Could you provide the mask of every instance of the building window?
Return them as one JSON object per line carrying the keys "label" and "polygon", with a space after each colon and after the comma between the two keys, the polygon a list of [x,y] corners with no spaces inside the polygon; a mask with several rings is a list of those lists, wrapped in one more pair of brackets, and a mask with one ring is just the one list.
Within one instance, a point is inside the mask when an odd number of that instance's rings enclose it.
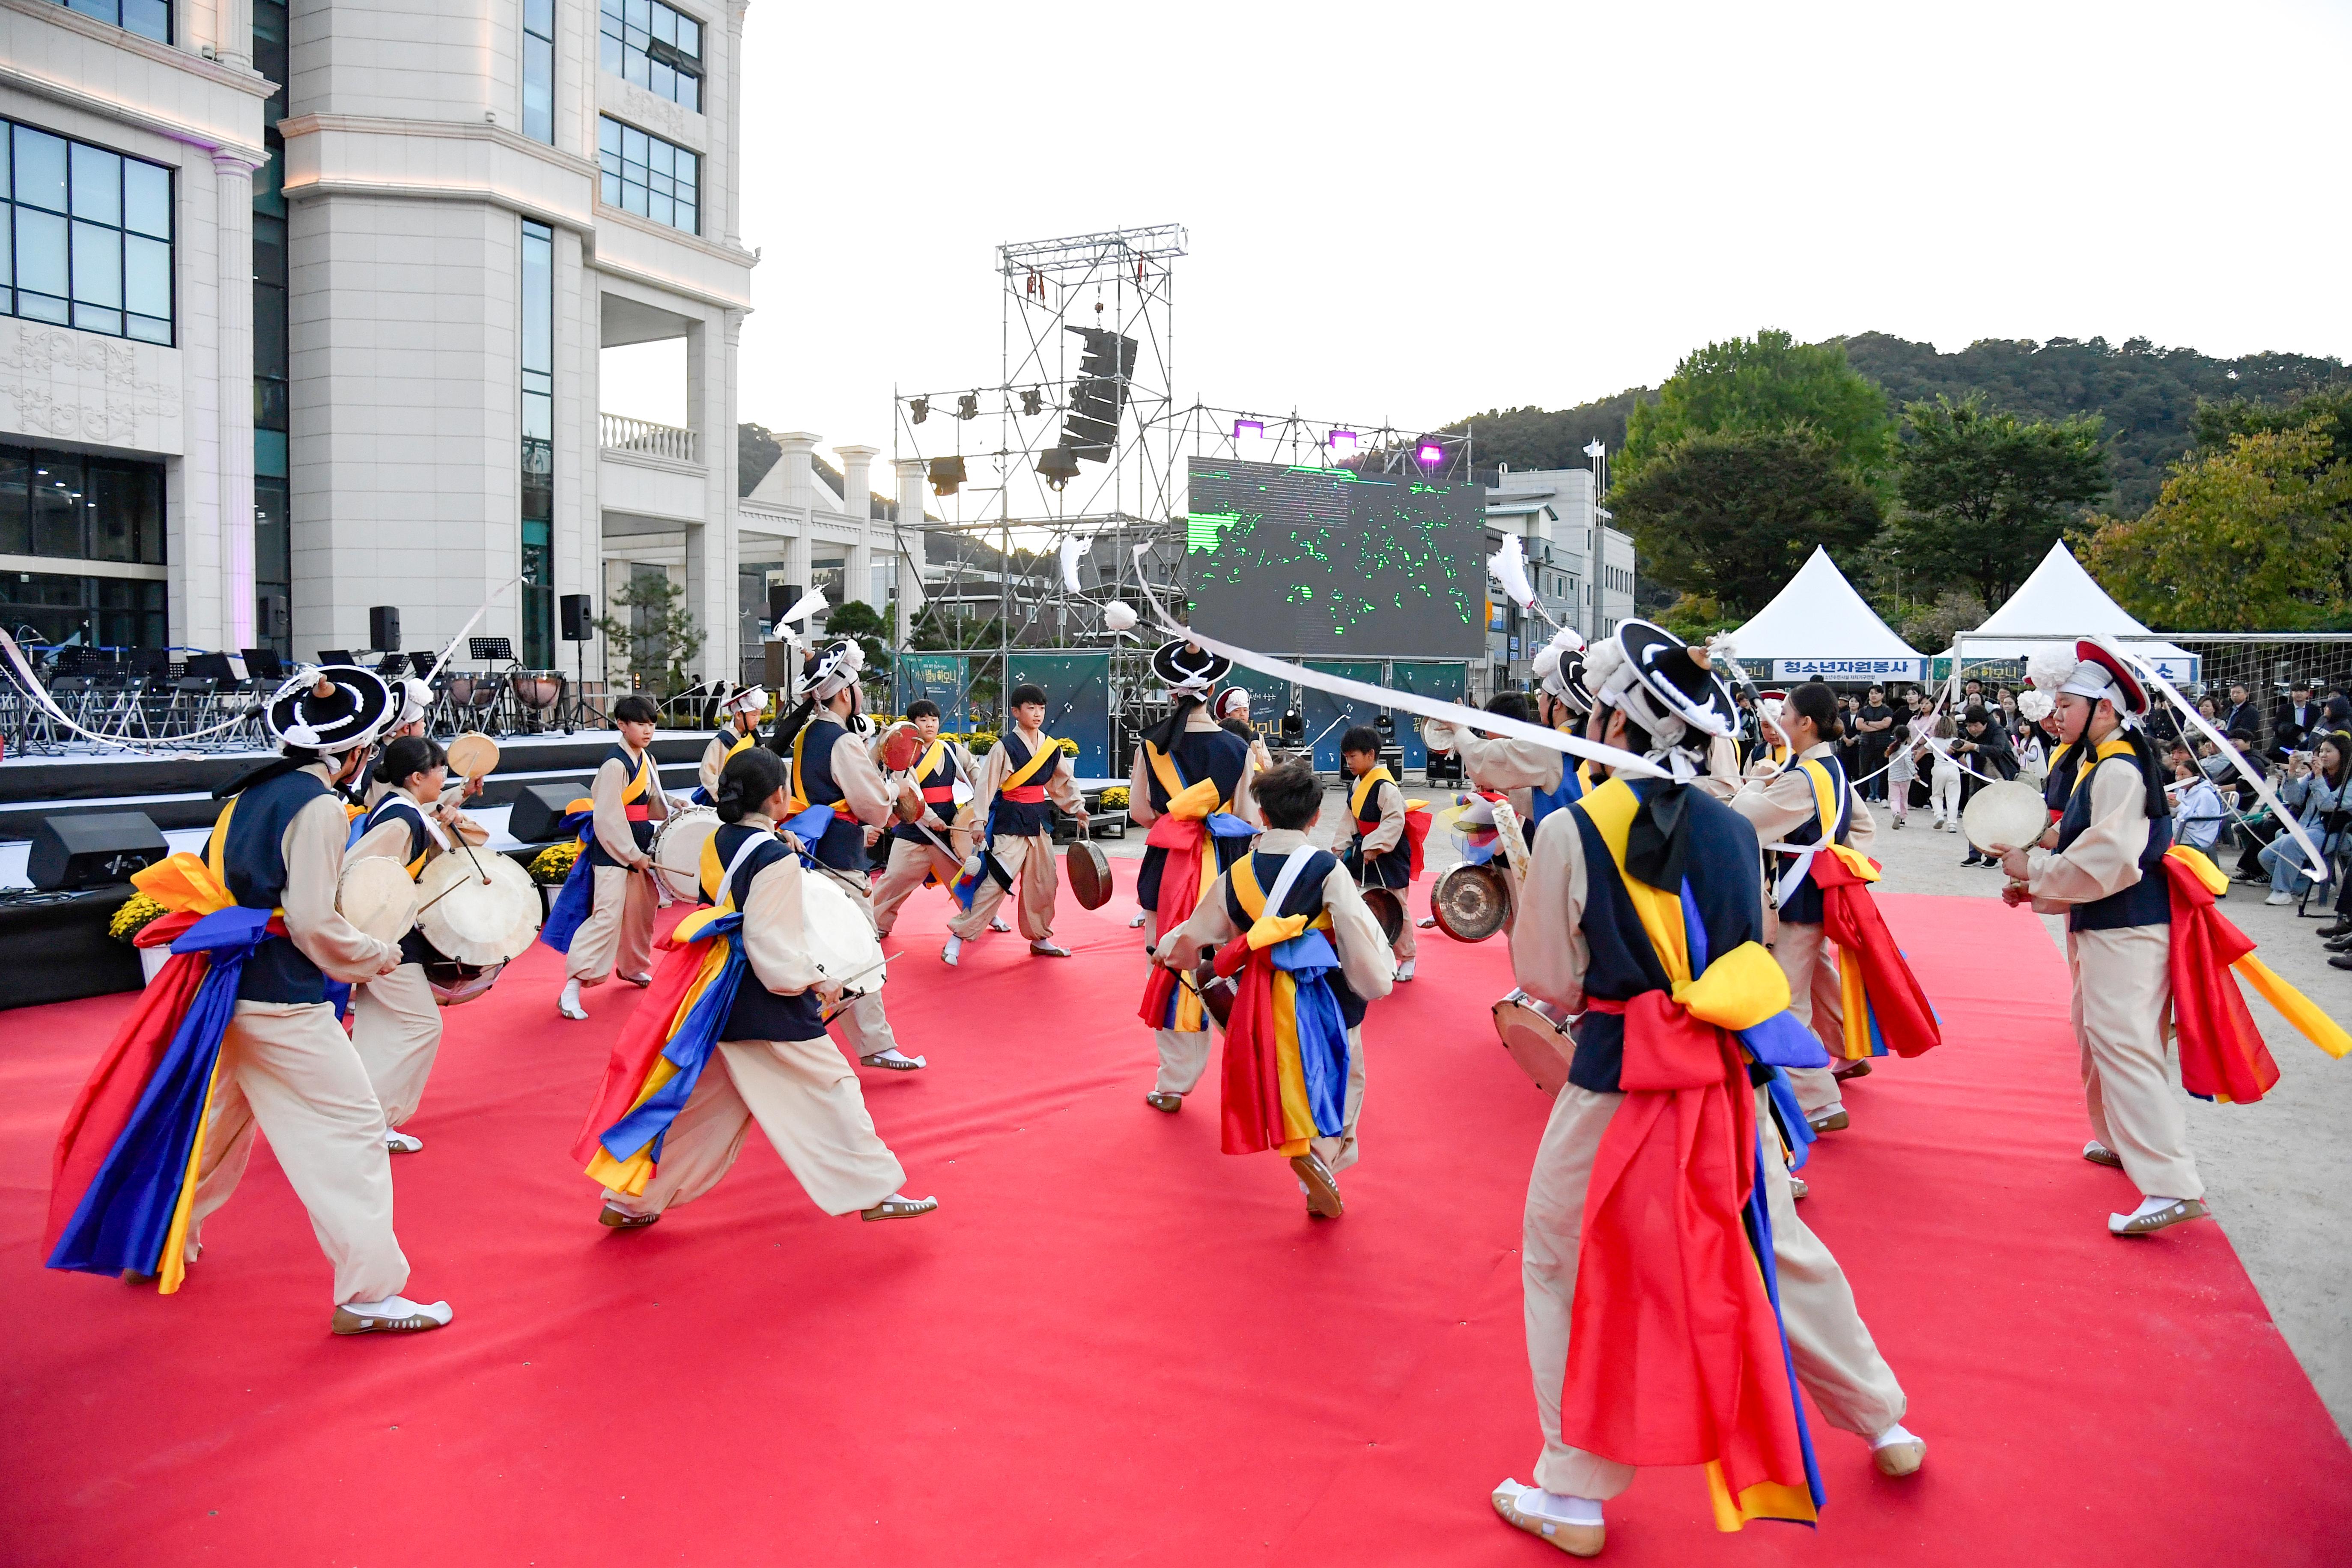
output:
{"label": "building window", "polygon": [[689,233],[698,233],[698,154],[608,117],[600,118],[601,195],[604,203]]}
{"label": "building window", "polygon": [[156,566],[165,565],[164,471],[161,465],[96,458],[44,449],[0,446],[0,554],[48,556]]}
{"label": "building window", "polygon": [[172,41],[172,8],[168,0],[58,0],[70,10],[167,45]]}
{"label": "building window", "polygon": [[521,224],[521,364],[520,550],[523,663],[535,669],[553,667],[552,480],[553,312],[553,232],[546,226],[526,221]]}
{"label": "building window", "polygon": [[698,114],[701,110],[702,68],[699,22],[657,0],[601,0],[600,64],[604,69]]}
{"label": "building window", "polygon": [[553,0],[523,0],[523,67],[522,106],[523,132],[527,137],[551,144],[554,140],[553,117],[554,72],[554,32]]}
{"label": "building window", "polygon": [[7,265],[0,269],[0,300],[9,314],[110,335],[164,344],[173,342],[173,187],[171,169],[21,124],[0,121],[6,132],[5,195],[0,212],[6,224]]}
{"label": "building window", "polygon": [[163,582],[111,578],[80,577],[8,571],[0,573],[0,619],[21,638],[27,629],[52,645],[79,639],[81,644],[97,647],[167,647],[167,587]]}
{"label": "building window", "polygon": [[287,205],[283,195],[284,145],[278,125],[287,113],[289,68],[286,0],[252,0],[252,57],[255,71],[278,86],[264,105],[264,144],[268,156],[253,178],[254,510],[255,637],[257,645],[287,656],[291,650],[289,260]]}

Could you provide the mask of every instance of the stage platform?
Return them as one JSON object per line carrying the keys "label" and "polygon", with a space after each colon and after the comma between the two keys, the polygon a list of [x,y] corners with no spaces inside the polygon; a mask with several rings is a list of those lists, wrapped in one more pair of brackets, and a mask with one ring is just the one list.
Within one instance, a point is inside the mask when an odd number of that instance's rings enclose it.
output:
{"label": "stage platform", "polygon": [[[1133,1012],[1141,970],[1124,859],[1118,898],[1091,915],[1064,900],[1056,931],[1077,956],[1038,961],[1013,936],[975,942],[953,972],[937,960],[945,898],[919,894],[891,940],[890,1016],[924,1073],[861,1072],[874,1120],[938,1215],[877,1226],[817,1214],[758,1133],[721,1185],[646,1232],[609,1233],[568,1150],[635,991],[599,988],[584,1026],[555,1017],[556,958],[535,949],[482,1001],[456,1010],[415,1131],[426,1149],[395,1162],[400,1233],[420,1297],[452,1300],[455,1324],[423,1338],[334,1340],[326,1333],[329,1271],[282,1174],[262,1152],[178,1296],[39,1267],[48,1158],[63,1111],[127,1002],[110,997],[16,1016],[0,1065],[0,1311],[20,1327],[8,1363],[0,1557],[11,1562],[953,1564],[1333,1563],[1537,1568],[1559,1555],[1496,1521],[1486,1494],[1505,1475],[1525,1479],[1539,1446],[1519,1317],[1519,1210],[1548,1106],[1495,1044],[1486,1008],[1509,984],[1506,950],[1422,934],[1420,979],[1371,1008],[1362,1163],[1345,1177],[1346,1217],[1315,1223],[1278,1159],[1219,1153],[1214,1073],[1178,1116],[1145,1108],[1155,1053]],[[2128,1244],[2105,1235],[2105,1214],[2133,1200],[2122,1175],[2088,1164],[2062,964],[2040,926],[1990,900],[1888,895],[1880,900],[1945,1019],[1947,1044],[1848,1087],[1853,1126],[1818,1143],[1801,1215],[1839,1255],[1930,1451],[1912,1481],[1876,1477],[1860,1439],[1812,1422],[1829,1498],[1818,1530],[1765,1524],[1717,1536],[1696,1470],[1646,1473],[1610,1510],[1609,1563],[2310,1565],[2352,1563],[2352,1458],[2233,1255],[2221,1218]]]}

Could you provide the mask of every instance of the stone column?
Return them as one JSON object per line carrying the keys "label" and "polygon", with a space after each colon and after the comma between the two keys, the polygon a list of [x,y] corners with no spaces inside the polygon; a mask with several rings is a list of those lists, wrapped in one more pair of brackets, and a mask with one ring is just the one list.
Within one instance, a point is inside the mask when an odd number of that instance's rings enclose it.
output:
{"label": "stone column", "polygon": [[730,0],[728,8],[727,60],[722,78],[725,100],[707,121],[712,127],[724,127],[724,141],[714,144],[713,152],[723,150],[724,162],[719,183],[724,195],[723,238],[728,245],[740,245],[740,144],[741,132],[740,98],[743,32],[747,5],[744,0]]}
{"label": "stone column", "polygon": [[255,584],[254,499],[252,175],[259,163],[245,152],[225,149],[214,152],[216,193],[218,446],[219,576],[217,595],[204,618],[213,621],[225,647],[233,650],[255,645],[257,609]]}
{"label": "stone column", "polygon": [[899,565],[899,585],[897,640],[902,648],[910,641],[912,622],[925,600],[921,572],[927,561],[923,526],[928,465],[920,458],[901,458],[894,462],[898,482],[898,519],[893,531]]}

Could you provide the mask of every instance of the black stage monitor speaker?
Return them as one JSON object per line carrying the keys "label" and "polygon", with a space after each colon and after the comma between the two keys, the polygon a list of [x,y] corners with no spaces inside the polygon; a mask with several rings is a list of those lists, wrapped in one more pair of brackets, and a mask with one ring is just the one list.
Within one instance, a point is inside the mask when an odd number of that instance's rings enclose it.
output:
{"label": "black stage monitor speaker", "polygon": [[764,681],[767,688],[781,702],[793,689],[797,671],[796,647],[791,643],[771,640],[763,645],[765,657]]}
{"label": "black stage monitor speaker", "polygon": [[29,850],[28,873],[34,887],[46,890],[73,889],[126,882],[132,872],[166,858],[172,853],[163,835],[146,814],[133,811],[95,813],[44,817],[37,829]]}
{"label": "black stage monitor speaker", "polygon": [[772,584],[767,586],[767,614],[772,626],[781,622],[789,610],[803,595],[803,589],[797,584]]}
{"label": "black stage monitor speaker", "polygon": [[564,595],[560,599],[562,640],[583,642],[593,640],[594,634],[593,624],[593,600],[589,595]]}
{"label": "black stage monitor speaker", "polygon": [[543,844],[567,837],[560,825],[572,802],[587,796],[593,781],[585,777],[575,782],[539,783],[524,784],[511,805],[508,832],[521,844]]}
{"label": "black stage monitor speaker", "polygon": [[369,608],[371,647],[379,652],[398,652],[401,648],[400,613],[396,606],[379,605]]}

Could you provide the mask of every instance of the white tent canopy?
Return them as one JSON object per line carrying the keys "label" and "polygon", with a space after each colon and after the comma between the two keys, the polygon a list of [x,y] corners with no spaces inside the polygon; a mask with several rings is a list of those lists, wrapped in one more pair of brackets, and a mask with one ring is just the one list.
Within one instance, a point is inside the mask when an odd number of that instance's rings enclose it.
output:
{"label": "white tent canopy", "polygon": [[1731,635],[1741,661],[1769,665],[1768,678],[1777,681],[1813,679],[1853,682],[1890,679],[1925,680],[1927,659],[1903,641],[1864,601],[1822,547],[1818,546],[1803,566],[1766,607]]}
{"label": "white tent canopy", "polygon": [[2024,584],[1992,615],[1976,629],[1961,634],[1942,657],[1970,661],[2026,659],[2037,645],[2096,634],[2105,634],[2156,664],[2168,679],[2181,685],[2200,679],[2201,658],[2155,634],[2116,603],[2085,571],[2063,541],[2057,541]]}

